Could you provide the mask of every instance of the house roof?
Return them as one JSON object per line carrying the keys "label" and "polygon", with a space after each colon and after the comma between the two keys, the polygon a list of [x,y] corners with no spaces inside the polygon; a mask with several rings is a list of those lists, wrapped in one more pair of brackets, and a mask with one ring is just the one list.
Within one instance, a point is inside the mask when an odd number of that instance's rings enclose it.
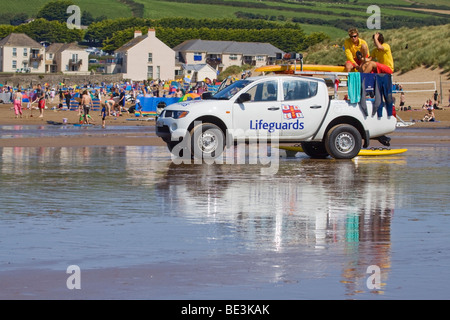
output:
{"label": "house roof", "polygon": [[62,52],[67,50],[78,51],[85,51],[74,42],[70,43],[54,43],[49,46],[46,50],[47,53],[55,53]]}
{"label": "house roof", "polygon": [[201,70],[206,67],[206,68],[210,69],[215,72],[215,69],[213,68],[208,64],[182,64],[182,68],[186,70],[196,71],[197,72]]}
{"label": "house roof", "polygon": [[128,42],[117,49],[115,50],[116,54],[118,52],[125,52],[139,43],[148,37],[148,33],[144,35],[135,37]]}
{"label": "house roof", "polygon": [[11,46],[26,47],[37,48],[41,49],[42,45],[37,42],[24,33],[11,33],[0,41],[0,46]]}
{"label": "house roof", "polygon": [[282,53],[283,51],[268,43],[247,42],[225,41],[204,40],[198,39],[187,40],[173,48],[174,51],[181,52],[206,52],[209,54],[220,54],[225,53],[232,54],[257,55],[266,55],[271,57],[275,57],[277,53]]}

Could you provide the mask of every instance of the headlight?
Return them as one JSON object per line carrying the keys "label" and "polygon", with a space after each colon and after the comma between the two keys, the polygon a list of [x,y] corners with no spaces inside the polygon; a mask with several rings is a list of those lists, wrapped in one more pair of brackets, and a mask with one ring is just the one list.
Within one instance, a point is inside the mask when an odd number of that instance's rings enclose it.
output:
{"label": "headlight", "polygon": [[166,118],[171,117],[175,119],[178,119],[186,117],[189,112],[187,111],[179,111],[165,110],[165,116]]}

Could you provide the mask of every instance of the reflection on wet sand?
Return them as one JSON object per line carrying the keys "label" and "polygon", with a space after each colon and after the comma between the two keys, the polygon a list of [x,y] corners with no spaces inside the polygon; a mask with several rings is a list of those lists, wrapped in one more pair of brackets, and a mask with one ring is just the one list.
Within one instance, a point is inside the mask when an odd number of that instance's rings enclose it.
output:
{"label": "reflection on wet sand", "polygon": [[[70,213],[80,214],[77,218],[81,224],[89,225],[94,218],[103,215],[106,221],[138,214],[140,219],[148,219],[149,225],[155,215],[162,219],[172,216],[180,217],[185,224],[212,225],[209,235],[201,235],[206,240],[223,241],[229,248],[228,252],[254,252],[258,257],[270,252],[270,268],[264,271],[267,281],[277,283],[285,281],[284,275],[294,273],[307,278],[324,276],[317,270],[340,270],[339,280],[349,297],[363,292],[382,293],[388,281],[391,251],[391,220],[394,208],[395,180],[393,173],[396,164],[391,161],[356,159],[352,161],[314,160],[307,158],[281,159],[277,175],[261,175],[260,165],[174,165],[164,147],[56,147],[52,148],[0,148],[0,169],[3,188],[15,187],[20,184],[27,189],[27,200],[40,198],[42,189],[55,193],[46,193],[47,202],[58,196],[64,203],[59,212],[62,219]],[[29,212],[30,203],[22,203],[11,194],[0,219],[11,219],[11,213]],[[369,266],[378,266],[381,271],[381,288],[369,289],[366,282],[370,275],[367,271]],[[92,199],[98,199],[96,211],[76,204],[87,194]],[[132,197],[121,197],[123,188],[137,188]],[[167,247],[162,238],[160,246],[169,251],[175,249]],[[178,238],[179,234],[169,232],[167,238]],[[25,215],[15,215],[19,221]]]}
{"label": "reflection on wet sand", "polygon": [[[202,165],[170,165],[165,176],[157,186],[157,191],[164,200],[164,212],[179,212],[188,219],[203,223],[221,223],[233,226],[236,236],[244,240],[245,245],[251,249],[280,251],[312,246],[317,250],[325,250],[331,246],[342,246],[346,258],[342,270],[342,281],[349,296],[368,289],[365,280],[371,275],[367,273],[367,268],[372,265],[378,266],[382,271],[381,286],[386,284],[390,263],[390,223],[394,208],[393,181],[390,180],[392,167],[385,162],[376,161],[372,163],[360,164],[355,161],[339,161],[298,159],[294,162],[283,162],[277,175],[270,177],[258,175],[259,170],[258,166]],[[372,292],[382,293],[382,287]]]}

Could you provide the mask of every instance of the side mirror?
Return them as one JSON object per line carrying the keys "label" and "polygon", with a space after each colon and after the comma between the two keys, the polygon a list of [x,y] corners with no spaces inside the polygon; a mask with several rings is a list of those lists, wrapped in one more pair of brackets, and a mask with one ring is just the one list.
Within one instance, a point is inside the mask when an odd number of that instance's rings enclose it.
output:
{"label": "side mirror", "polygon": [[212,95],[213,95],[212,92],[204,92],[202,95],[202,99],[204,100],[211,99]]}
{"label": "side mirror", "polygon": [[251,100],[251,95],[248,93],[243,93],[237,98],[236,102],[239,103],[243,103]]}

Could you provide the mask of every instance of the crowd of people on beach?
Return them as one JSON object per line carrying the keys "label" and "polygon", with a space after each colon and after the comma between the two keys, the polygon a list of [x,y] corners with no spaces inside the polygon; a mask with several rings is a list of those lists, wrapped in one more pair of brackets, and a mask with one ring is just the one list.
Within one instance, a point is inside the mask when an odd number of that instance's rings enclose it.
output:
{"label": "crowd of people on beach", "polygon": [[80,123],[88,124],[92,123],[92,118],[90,114],[94,100],[98,100],[100,104],[103,127],[107,116],[122,116],[122,112],[129,112],[129,107],[139,102],[138,97],[141,95],[145,97],[172,97],[181,98],[187,93],[195,93],[200,96],[204,92],[208,91],[208,84],[213,83],[210,81],[201,81],[186,87],[183,83],[176,81],[153,80],[155,81],[150,81],[115,83],[86,84],[67,86],[62,83],[56,85],[42,84],[30,85],[28,88],[7,86],[1,86],[0,91],[2,103],[13,104],[14,113],[16,118],[22,118],[24,115],[24,110],[30,110],[30,117],[33,117],[32,109],[38,109],[40,118],[44,117],[44,110],[51,108],[57,110],[74,110],[78,111]]}

